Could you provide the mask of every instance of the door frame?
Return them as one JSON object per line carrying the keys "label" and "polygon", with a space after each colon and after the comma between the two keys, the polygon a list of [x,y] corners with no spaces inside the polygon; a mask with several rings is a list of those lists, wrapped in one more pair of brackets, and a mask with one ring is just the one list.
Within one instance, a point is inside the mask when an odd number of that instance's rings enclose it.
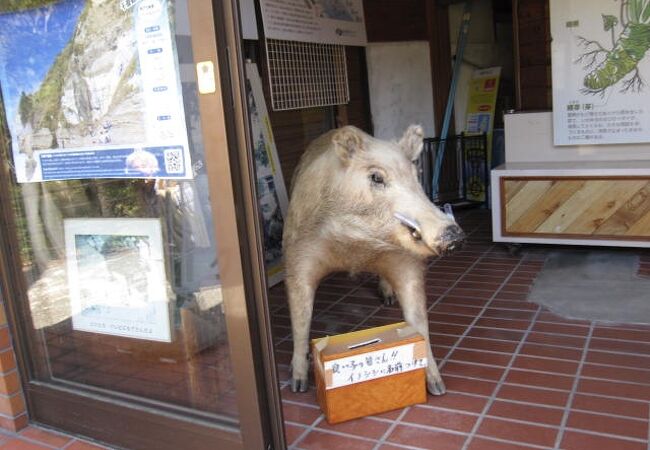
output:
{"label": "door frame", "polygon": [[[29,356],[37,350],[24,319],[28,303],[27,288],[20,268],[21,264],[6,167],[0,167],[0,245],[0,296],[5,300],[24,391],[31,420],[128,448],[196,448],[263,449],[285,448],[281,404],[273,353],[267,296],[260,223],[256,205],[254,166],[247,113],[237,0],[187,0],[192,33],[192,46],[195,62],[210,61],[214,63],[217,91],[198,95],[211,206],[219,257],[229,346],[239,411],[239,421],[216,423],[197,414],[182,418],[170,408],[150,402],[129,402],[126,396],[104,395],[94,390],[80,390],[52,381],[45,382],[34,379],[35,368]],[[134,430],[130,433],[115,433],[115,430]],[[12,152],[6,148],[9,159]]]}

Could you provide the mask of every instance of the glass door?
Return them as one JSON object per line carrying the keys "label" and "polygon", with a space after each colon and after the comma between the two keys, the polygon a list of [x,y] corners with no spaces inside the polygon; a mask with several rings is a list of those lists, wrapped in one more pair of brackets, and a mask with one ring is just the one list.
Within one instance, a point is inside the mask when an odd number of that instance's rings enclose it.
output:
{"label": "glass door", "polygon": [[[266,448],[270,439],[262,378],[255,373],[256,349],[246,300],[244,246],[235,198],[221,80],[217,39],[219,26],[211,0],[13,0],[0,5],[0,163],[1,280],[15,326],[31,419],[124,448]],[[232,14],[232,4],[223,9]]]}

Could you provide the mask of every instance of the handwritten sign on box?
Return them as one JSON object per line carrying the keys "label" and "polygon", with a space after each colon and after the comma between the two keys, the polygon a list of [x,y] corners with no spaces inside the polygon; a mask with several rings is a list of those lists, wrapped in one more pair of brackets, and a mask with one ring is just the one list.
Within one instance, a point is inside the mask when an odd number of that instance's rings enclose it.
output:
{"label": "handwritten sign on box", "polygon": [[426,350],[423,342],[417,342],[341,358],[324,362],[325,382],[327,390],[353,384],[423,368],[427,366]]}

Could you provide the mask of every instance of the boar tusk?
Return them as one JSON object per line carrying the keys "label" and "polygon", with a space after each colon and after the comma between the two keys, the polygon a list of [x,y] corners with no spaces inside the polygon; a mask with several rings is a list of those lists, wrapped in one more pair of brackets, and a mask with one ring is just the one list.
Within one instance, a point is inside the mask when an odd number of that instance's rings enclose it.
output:
{"label": "boar tusk", "polygon": [[398,221],[411,230],[411,234],[413,238],[417,240],[421,240],[422,236],[421,229],[417,221],[402,214],[398,212],[394,212],[394,216]]}
{"label": "boar tusk", "polygon": [[444,212],[450,219],[455,220],[455,218],[451,204],[447,203],[446,202],[443,206],[443,210]]}

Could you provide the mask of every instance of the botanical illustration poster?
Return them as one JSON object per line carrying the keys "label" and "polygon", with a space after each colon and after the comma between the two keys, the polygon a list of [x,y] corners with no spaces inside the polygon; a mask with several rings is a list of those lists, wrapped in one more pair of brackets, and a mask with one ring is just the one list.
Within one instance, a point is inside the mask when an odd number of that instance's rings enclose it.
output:
{"label": "botanical illustration poster", "polygon": [[66,251],[66,261],[72,316],[73,329],[90,332],[156,341],[171,342],[170,316],[163,253],[160,221],[156,219],[111,218],[107,219],[65,219],[64,224]]}
{"label": "botanical illustration poster", "polygon": [[263,94],[261,79],[256,64],[252,63],[246,63],[248,102],[256,166],[258,201],[261,212],[264,237],[265,261],[269,285],[271,286],[281,281],[283,277],[282,252],[282,237],[284,221],[288,207],[288,196],[273,136],[270,119]]}
{"label": "botanical illustration poster", "polygon": [[191,166],[171,19],[172,0],[88,0],[30,1],[13,1],[14,6],[0,8],[0,85],[12,140],[13,154],[18,182],[92,178],[191,178]]}
{"label": "botanical illustration poster", "polygon": [[650,142],[650,57],[646,54],[650,46],[650,0],[550,0],[552,43],[554,145],[608,144]]}
{"label": "botanical illustration poster", "polygon": [[467,199],[481,202],[485,200],[487,182],[486,177],[487,171],[485,166],[490,167],[491,161],[492,139],[495,111],[501,71],[501,67],[491,67],[493,68],[479,69],[475,70],[469,83],[469,91],[467,107],[465,132],[472,134],[485,134],[487,140],[486,159],[478,158],[465,155],[465,171],[466,175],[465,184]]}
{"label": "botanical illustration poster", "polygon": [[355,46],[365,46],[367,42],[362,0],[260,0],[260,4],[264,27],[264,31],[267,38],[283,40]]}

